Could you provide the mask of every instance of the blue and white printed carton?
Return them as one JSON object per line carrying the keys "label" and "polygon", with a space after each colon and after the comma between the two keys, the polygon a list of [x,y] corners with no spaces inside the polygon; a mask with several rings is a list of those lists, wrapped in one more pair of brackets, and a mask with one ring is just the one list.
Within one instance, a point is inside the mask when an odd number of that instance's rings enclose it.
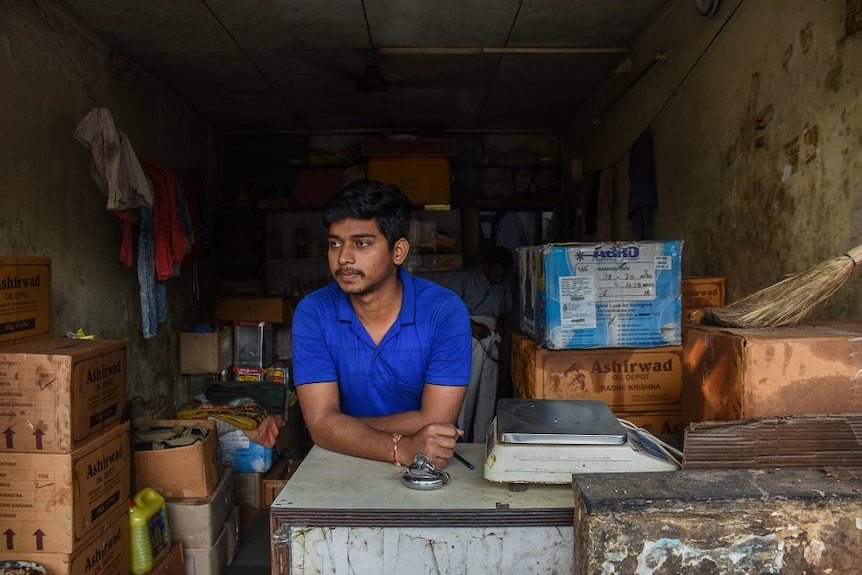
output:
{"label": "blue and white printed carton", "polygon": [[549,244],[518,248],[519,265],[520,329],[548,349],[571,349],[609,347],[649,347],[682,345],[681,255],[682,241],[647,241],[629,243],[615,242]]}

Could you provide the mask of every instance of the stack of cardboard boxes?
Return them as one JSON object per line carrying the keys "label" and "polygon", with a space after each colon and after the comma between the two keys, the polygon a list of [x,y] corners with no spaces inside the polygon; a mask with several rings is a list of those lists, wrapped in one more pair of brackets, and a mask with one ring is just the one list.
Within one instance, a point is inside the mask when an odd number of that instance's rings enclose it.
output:
{"label": "stack of cardboard boxes", "polygon": [[274,446],[266,447],[251,440],[244,431],[224,422],[218,421],[219,455],[222,464],[232,467],[236,503],[240,509],[240,526],[243,533],[260,508],[268,507],[297,465],[304,453],[304,429],[289,382],[290,328],[295,299],[277,296],[237,296],[222,296],[216,301],[215,316],[227,326],[214,333],[182,333],[180,340],[180,370],[194,380],[193,390],[204,391],[208,385],[221,380],[242,381],[252,385],[256,382],[281,382],[286,386],[285,423],[278,435]]}
{"label": "stack of cardboard boxes", "polygon": [[617,416],[658,435],[672,439],[682,434],[682,324],[690,306],[703,304],[704,292],[714,293],[710,304],[717,308],[723,301],[723,278],[699,278],[694,281],[705,286],[694,290],[701,299],[697,302],[685,302],[683,295],[686,289],[681,272],[681,241],[660,242],[576,244],[552,244],[519,248],[520,331],[512,336],[512,368],[515,397],[531,399],[588,399],[605,401]]}
{"label": "stack of cardboard boxes", "polygon": [[235,502],[233,469],[229,466],[222,466],[218,453],[218,440],[215,422],[207,420],[157,420],[137,419],[132,423],[135,430],[179,428],[185,426],[199,426],[205,434],[202,440],[186,445],[157,450],[135,450],[134,464],[136,489],[151,487],[164,497],[170,533],[173,544],[182,548],[185,575],[222,575],[235,557],[240,539],[239,513]]}
{"label": "stack of cardboard boxes", "polygon": [[50,339],[50,260],[43,258],[4,259],[0,259],[0,326],[0,422],[5,436],[0,443],[0,529],[5,535],[0,560],[30,561],[43,566],[51,574],[93,573],[127,575],[130,569],[130,529],[128,513],[131,490],[131,460],[129,424],[122,421],[125,399],[127,365],[125,340]]}

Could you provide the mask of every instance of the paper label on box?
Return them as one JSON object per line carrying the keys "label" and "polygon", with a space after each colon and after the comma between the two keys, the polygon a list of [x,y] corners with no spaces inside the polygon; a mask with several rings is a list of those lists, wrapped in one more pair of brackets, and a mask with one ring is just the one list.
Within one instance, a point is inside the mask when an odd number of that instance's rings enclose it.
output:
{"label": "paper label on box", "polygon": [[50,333],[50,308],[51,262],[50,258],[0,258],[0,343],[37,335]]}

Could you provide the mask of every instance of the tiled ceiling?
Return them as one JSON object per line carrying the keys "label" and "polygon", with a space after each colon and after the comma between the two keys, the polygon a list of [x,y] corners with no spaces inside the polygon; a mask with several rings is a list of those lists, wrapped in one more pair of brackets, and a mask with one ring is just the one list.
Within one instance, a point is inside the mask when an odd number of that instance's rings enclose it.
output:
{"label": "tiled ceiling", "polygon": [[[184,98],[216,128],[228,132],[378,130],[560,130],[595,89],[627,56],[627,51],[668,0],[63,0],[70,10],[117,50],[120,57],[133,61]],[[373,54],[391,88],[381,92],[362,92],[356,86]]]}

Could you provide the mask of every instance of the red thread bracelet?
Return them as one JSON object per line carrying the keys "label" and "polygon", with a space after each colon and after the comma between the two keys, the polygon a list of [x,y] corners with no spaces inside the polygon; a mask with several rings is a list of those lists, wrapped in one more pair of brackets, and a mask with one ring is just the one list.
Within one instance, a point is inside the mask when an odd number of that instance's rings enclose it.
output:
{"label": "red thread bracelet", "polygon": [[397,433],[392,433],[393,449],[393,464],[397,466],[402,466],[398,460],[398,444],[402,437],[402,435]]}

